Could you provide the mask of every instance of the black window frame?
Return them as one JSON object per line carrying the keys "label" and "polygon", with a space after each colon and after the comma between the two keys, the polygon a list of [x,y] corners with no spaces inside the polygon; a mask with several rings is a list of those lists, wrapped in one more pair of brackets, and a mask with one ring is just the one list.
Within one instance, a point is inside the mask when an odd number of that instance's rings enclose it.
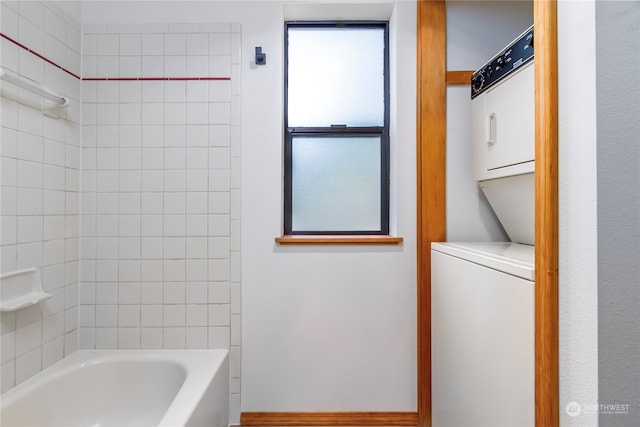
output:
{"label": "black window frame", "polygon": [[[390,183],[390,93],[389,58],[389,21],[367,21],[351,20],[349,21],[285,21],[284,41],[285,45],[284,54],[284,201],[284,235],[389,235]],[[363,127],[336,125],[325,127],[288,127],[288,63],[289,57],[288,40],[289,28],[371,28],[382,29],[384,34],[384,121],[383,126]],[[292,150],[293,138],[297,136],[345,137],[362,136],[373,136],[380,137],[380,165],[381,179],[380,186],[381,190],[380,199],[380,230],[331,230],[327,231],[311,230],[292,230],[292,211],[293,207],[292,192]]]}

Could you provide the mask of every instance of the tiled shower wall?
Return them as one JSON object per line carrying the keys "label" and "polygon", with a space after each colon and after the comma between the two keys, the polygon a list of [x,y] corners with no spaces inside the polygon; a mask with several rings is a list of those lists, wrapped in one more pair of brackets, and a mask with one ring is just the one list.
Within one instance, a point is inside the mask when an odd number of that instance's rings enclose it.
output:
{"label": "tiled shower wall", "polygon": [[232,24],[201,24],[84,26],[83,45],[83,128],[81,194],[80,347],[104,349],[225,348],[230,350],[231,422],[238,422],[240,406],[240,116],[240,27]]}
{"label": "tiled shower wall", "polygon": [[[52,295],[50,299],[36,305],[13,312],[1,312],[1,391],[4,392],[77,349],[79,226],[80,128],[80,55],[81,35],[79,23],[49,2],[23,1],[1,1],[1,65],[5,71],[70,99],[71,105],[61,112],[47,110],[52,104],[28,92],[2,81],[0,166],[1,186],[0,270],[4,273],[35,267],[40,269],[44,290]],[[41,58],[47,57],[54,65]]]}

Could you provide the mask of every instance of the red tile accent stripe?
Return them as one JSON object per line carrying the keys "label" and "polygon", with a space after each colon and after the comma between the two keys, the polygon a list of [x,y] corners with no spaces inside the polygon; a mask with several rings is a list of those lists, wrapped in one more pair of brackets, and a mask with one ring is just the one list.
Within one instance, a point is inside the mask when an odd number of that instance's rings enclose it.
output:
{"label": "red tile accent stripe", "polygon": [[74,73],[50,60],[10,37],[0,32],[1,37],[52,65],[70,75],[82,81],[227,81],[231,80],[230,77],[112,77],[86,77],[82,78]]}
{"label": "red tile accent stripe", "polygon": [[85,77],[81,79],[84,81],[229,81],[231,77]]}
{"label": "red tile accent stripe", "polygon": [[81,79],[79,76],[67,69],[57,64],[40,54],[34,51],[26,46],[6,35],[0,32],[0,36],[5,39],[21,48],[43,60],[48,63],[70,75],[77,79]]}

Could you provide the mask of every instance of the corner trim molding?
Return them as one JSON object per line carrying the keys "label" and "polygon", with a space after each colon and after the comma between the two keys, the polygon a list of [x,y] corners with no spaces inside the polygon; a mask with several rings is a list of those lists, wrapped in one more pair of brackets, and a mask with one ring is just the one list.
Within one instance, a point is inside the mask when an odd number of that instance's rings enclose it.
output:
{"label": "corner trim molding", "polygon": [[419,0],[417,4],[417,138],[416,142],[417,168],[417,371],[418,427],[428,427],[432,425],[431,362],[431,266],[430,247],[432,242],[446,241],[446,88],[447,82],[446,59],[446,4],[444,0]]}
{"label": "corner trim molding", "polygon": [[539,427],[559,427],[559,328],[558,311],[559,305],[558,286],[559,282],[558,273],[558,221],[558,82],[557,19],[557,2],[553,0],[535,0],[534,5],[534,42],[536,47],[535,70],[535,212],[535,425]]}

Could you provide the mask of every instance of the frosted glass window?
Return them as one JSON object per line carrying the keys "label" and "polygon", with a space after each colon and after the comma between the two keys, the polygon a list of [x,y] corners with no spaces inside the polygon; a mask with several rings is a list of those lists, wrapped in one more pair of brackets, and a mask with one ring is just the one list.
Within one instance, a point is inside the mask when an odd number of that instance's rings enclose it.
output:
{"label": "frosted glass window", "polygon": [[389,81],[388,22],[376,21],[322,22],[297,22],[285,22],[284,175],[284,234],[389,234]]}
{"label": "frosted glass window", "polygon": [[368,231],[381,229],[380,201],[381,195],[381,138],[376,136],[334,137],[301,136],[292,138],[292,197],[293,201],[292,224],[293,231]]}
{"label": "frosted glass window", "polygon": [[385,32],[383,28],[344,28],[336,27],[324,28],[289,27],[288,32],[288,127],[330,126],[337,124],[352,126],[383,126],[385,109],[385,64],[384,60]]}

